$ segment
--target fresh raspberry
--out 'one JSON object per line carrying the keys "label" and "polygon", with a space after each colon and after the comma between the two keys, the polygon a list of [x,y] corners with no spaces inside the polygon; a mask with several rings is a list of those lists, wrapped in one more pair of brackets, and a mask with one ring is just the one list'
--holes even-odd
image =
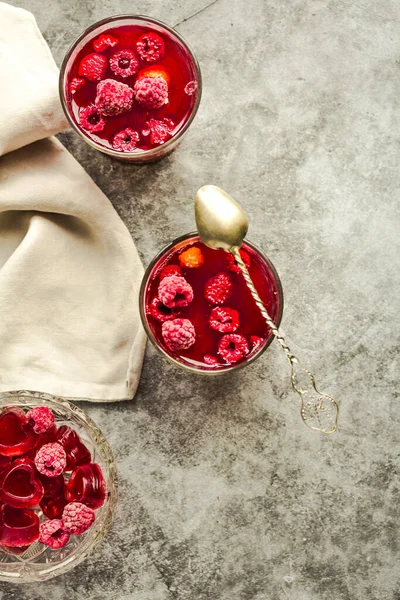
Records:
{"label": "fresh raspberry", "polygon": [[114,149],[121,151],[129,152],[136,149],[140,138],[138,132],[130,128],[126,128],[118,133],[114,136],[112,145]]}
{"label": "fresh raspberry", "polygon": [[79,502],[72,502],[67,504],[63,512],[62,517],[64,529],[71,534],[77,535],[81,535],[91,527],[95,519],[95,513],[91,508]]}
{"label": "fresh raspberry", "polygon": [[41,543],[50,547],[53,549],[58,549],[64,547],[68,542],[70,538],[70,533],[64,530],[63,520],[58,519],[54,519],[43,522],[40,526],[39,531],[40,533],[39,540]]}
{"label": "fresh raspberry", "polygon": [[169,74],[163,66],[157,65],[153,65],[155,66],[150,66],[140,70],[137,76],[138,80],[139,79],[146,76],[151,77],[161,77],[165,80],[168,85],[170,84],[171,78]]}
{"label": "fresh raspberry", "polygon": [[252,347],[253,350],[260,348],[263,344],[265,340],[264,339],[264,338],[257,336],[250,336],[250,340]]}
{"label": "fresh raspberry", "polygon": [[121,82],[111,79],[106,79],[97,84],[97,96],[96,94],[95,104],[101,114],[105,116],[114,116],[128,111],[132,108],[133,100],[133,89]]}
{"label": "fresh raspberry", "polygon": [[189,283],[182,277],[172,275],[167,277],[166,277],[159,283],[158,292],[158,297],[163,304],[169,308],[184,307],[191,303],[194,295],[193,290]]}
{"label": "fresh raspberry", "polygon": [[92,132],[99,132],[103,130],[105,126],[105,121],[98,109],[94,104],[92,104],[80,110],[79,114],[79,118],[81,126],[85,129]]}
{"label": "fresh raspberry", "polygon": [[214,356],[206,354],[203,358],[205,364],[212,366],[218,365],[219,363],[218,359]]}
{"label": "fresh raspberry", "polygon": [[146,136],[150,135],[150,143],[153,145],[158,145],[162,144],[170,138],[172,137],[173,132],[175,125],[173,121],[166,118],[161,120],[151,119],[146,123],[147,129],[142,131],[142,135]]}
{"label": "fresh raspberry", "polygon": [[140,36],[136,44],[136,48],[139,55],[142,60],[148,62],[154,62],[158,60],[163,57],[165,49],[164,42],[162,38],[155,33],[151,32]]}
{"label": "fresh raspberry", "polygon": [[70,85],[70,90],[71,94],[74,94],[85,85],[85,79],[83,78],[75,77],[71,80]]}
{"label": "fresh raspberry", "polygon": [[232,282],[230,278],[227,274],[221,272],[207,281],[205,288],[205,297],[209,303],[215,305],[222,304],[231,296],[232,290]]}
{"label": "fresh raspberry", "polygon": [[78,73],[80,76],[84,76],[91,81],[99,80],[103,78],[106,72],[107,68],[107,59],[102,54],[92,53],[83,58],[79,64]]}
{"label": "fresh raspberry", "polygon": [[168,265],[167,266],[163,268],[160,274],[160,281],[166,277],[173,275],[178,276],[182,276],[182,271],[179,265]]}
{"label": "fresh raspberry", "polygon": [[204,264],[204,257],[199,247],[191,247],[179,255],[179,260],[182,266],[182,267],[193,268],[197,268]]}
{"label": "fresh raspberry", "polygon": [[128,49],[124,49],[120,50],[114,51],[110,58],[109,62],[111,70],[117,75],[124,78],[134,75],[138,72],[139,68],[139,62],[135,54],[132,50]]}
{"label": "fresh raspberry", "polygon": [[135,83],[134,88],[135,99],[139,104],[148,109],[158,109],[168,102],[168,85],[162,76],[153,77],[145,76],[144,77],[138,78]]}
{"label": "fresh raspberry", "polygon": [[158,321],[162,323],[168,320],[172,320],[181,314],[177,310],[169,308],[162,303],[156,296],[149,305],[148,311],[151,315],[154,318]]}
{"label": "fresh raspberry", "polygon": [[247,341],[245,337],[239,334],[225,334],[221,339],[218,346],[218,352],[227,362],[231,363],[235,363],[248,354],[249,348]]}
{"label": "fresh raspberry", "polygon": [[[231,271],[237,273],[241,273],[241,270],[237,263],[233,254],[229,253],[227,256],[227,268]],[[242,250],[240,250],[240,254],[242,259],[245,264],[246,267],[249,268],[251,263],[251,260],[249,255],[246,251]]]}
{"label": "fresh raspberry", "polygon": [[118,43],[118,39],[108,34],[101,34],[100,36],[93,41],[93,46],[95,51],[98,52],[102,52],[108,48],[109,47],[113,47],[117,45]]}
{"label": "fresh raspberry", "polygon": [[26,416],[30,425],[33,429],[35,433],[40,434],[44,433],[51,429],[54,422],[54,415],[50,409],[44,406],[38,406],[28,411]]}
{"label": "fresh raspberry", "polygon": [[192,346],[195,342],[196,336],[195,329],[190,320],[179,318],[171,321],[164,322],[162,326],[162,335],[165,343],[171,350],[176,351],[185,350]]}
{"label": "fresh raspberry", "polygon": [[36,454],[35,459],[35,465],[39,473],[48,477],[55,477],[61,474],[65,470],[66,464],[66,454],[64,449],[58,442],[43,445]]}
{"label": "fresh raspberry", "polygon": [[227,333],[236,331],[239,327],[239,315],[237,311],[233,309],[229,308],[220,307],[216,307],[212,309],[209,320],[210,327],[215,330],[223,333]]}

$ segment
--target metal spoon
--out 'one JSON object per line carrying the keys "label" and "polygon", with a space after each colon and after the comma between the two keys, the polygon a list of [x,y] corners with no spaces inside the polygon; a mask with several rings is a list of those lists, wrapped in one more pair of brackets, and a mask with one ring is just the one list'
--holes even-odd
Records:
{"label": "metal spoon", "polygon": [[314,376],[289,349],[284,337],[271,318],[256,290],[249,273],[241,257],[239,250],[248,230],[248,218],[241,208],[224,190],[212,185],[206,185],[199,189],[195,198],[195,217],[199,236],[203,243],[213,249],[222,249],[233,254],[256,304],[272,332],[280,344],[288,359],[291,366],[291,381],[293,389],[299,394],[301,401],[301,417],[308,427],[327,434],[333,433],[337,428],[339,411],[339,407],[335,399],[317,389]]}

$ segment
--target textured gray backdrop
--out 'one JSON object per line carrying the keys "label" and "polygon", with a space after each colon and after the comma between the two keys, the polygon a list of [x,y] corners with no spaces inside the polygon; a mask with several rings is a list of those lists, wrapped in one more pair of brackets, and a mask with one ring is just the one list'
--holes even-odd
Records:
{"label": "textured gray backdrop", "polygon": [[330,438],[305,429],[299,418],[297,400],[289,390],[287,363],[275,343],[255,365],[228,377],[210,381],[177,371],[148,347],[137,401],[118,405],[85,406],[110,439],[118,461],[121,483],[118,517],[107,540],[93,557],[70,574],[42,585],[0,585],[0,600],[243,600],[399,600],[399,471],[398,332],[400,303],[399,246],[399,129],[400,3],[396,0],[217,0],[207,5],[207,0],[13,0],[15,4],[33,11],[59,65],[71,41],[89,24],[111,14],[134,12],[151,15],[174,25],[190,41],[200,61],[204,78],[204,92],[199,114],[178,150],[159,164],[137,167],[122,164],[94,152],[71,131],[59,137],[105,192],[129,228],[146,265],[164,242],[193,229],[192,200],[197,188],[208,182],[222,186],[241,202],[251,217],[249,237],[268,253],[280,272],[287,300],[283,324],[293,346],[316,371],[321,382],[342,400],[340,431]]}

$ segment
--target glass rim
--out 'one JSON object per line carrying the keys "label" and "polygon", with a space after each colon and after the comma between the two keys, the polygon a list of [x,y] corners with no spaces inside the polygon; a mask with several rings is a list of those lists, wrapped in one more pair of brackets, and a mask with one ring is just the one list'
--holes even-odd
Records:
{"label": "glass rim", "polygon": [[[111,16],[95,22],[84,30],[72,43],[65,54],[60,70],[59,79],[59,96],[64,113],[70,125],[75,131],[84,141],[97,150],[119,159],[123,158],[132,159],[136,157],[145,158],[150,158],[159,154],[161,148],[164,150],[180,139],[187,130],[195,117],[198,110],[202,94],[202,78],[200,66],[195,54],[188,43],[183,36],[172,27],[157,19],[145,15],[135,14],[122,14]],[[195,103],[188,119],[182,128],[166,142],[160,146],[147,150],[141,150],[133,152],[120,152],[104,146],[94,141],[80,129],[73,119],[70,114],[65,96],[65,90],[64,81],[66,68],[71,54],[78,44],[90,33],[102,25],[123,19],[135,19],[153,23],[165,29],[179,40],[188,52],[193,63],[196,74],[197,82],[197,91]]]}
{"label": "glass rim", "polygon": [[[260,357],[271,344],[275,336],[271,331],[264,345],[249,358],[239,363],[228,366],[218,370],[203,370],[178,361],[165,351],[157,342],[148,324],[145,308],[145,294],[149,277],[154,267],[162,257],[166,253],[179,243],[194,237],[200,237],[197,230],[177,237],[161,249],[151,261],[145,270],[142,280],[139,293],[139,309],[142,323],[148,338],[163,356],[176,366],[193,373],[206,376],[215,376],[224,374],[244,367],[250,364]],[[278,312],[274,320],[277,327],[279,328],[282,318],[284,306],[284,297],[282,284],[276,268],[268,257],[254,244],[250,241],[246,239],[244,243],[257,253],[272,272],[277,289],[279,301]]]}

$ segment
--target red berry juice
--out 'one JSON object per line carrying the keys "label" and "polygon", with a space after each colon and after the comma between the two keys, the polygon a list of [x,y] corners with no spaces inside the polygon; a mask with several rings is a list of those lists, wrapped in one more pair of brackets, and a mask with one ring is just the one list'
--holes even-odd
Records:
{"label": "red berry juice", "polygon": [[[78,40],[65,59],[60,80],[60,91],[66,113],[71,123],[84,138],[88,138],[102,150],[112,154],[129,155],[130,159],[145,158],[142,152],[153,151],[149,159],[158,158],[163,152],[162,146],[182,132],[194,116],[200,99],[200,72],[195,58],[180,36],[158,22],[146,19],[122,17],[109,20],[108,24],[103,22],[92,28]],[[104,114],[104,108],[96,100],[100,83],[109,80],[116,81],[134,91],[131,107],[116,114]],[[162,106],[143,105],[134,85],[145,77],[161,78],[162,93],[166,96]],[[95,111],[86,118],[85,108],[98,105],[100,114]],[[124,57],[121,51],[128,51],[128,58]],[[113,60],[114,55],[120,56],[119,61]],[[127,65],[131,70],[123,71]],[[120,86],[123,93],[126,87]],[[155,38],[156,44],[151,47]]]}
{"label": "red berry juice", "polygon": [[[157,257],[145,274],[141,291],[141,313],[143,322],[150,339],[165,353],[181,365],[203,372],[212,373],[220,373],[239,365],[246,364],[261,353],[272,342],[273,336],[255,303],[241,273],[232,271],[231,266],[234,262],[230,254],[222,250],[213,250],[201,243],[198,236],[190,235],[165,250],[162,255]],[[175,265],[181,268],[181,274],[193,289],[193,299],[185,308],[175,309],[180,312],[176,317],[190,320],[195,329],[196,335],[195,342],[188,349],[176,352],[165,343],[162,332],[162,323],[151,315],[150,302],[157,297],[161,273],[167,265]],[[217,352],[224,333],[213,329],[209,322],[211,312],[215,306],[210,303],[204,295],[208,280],[221,273],[227,274],[232,283],[232,291],[230,297],[218,306],[238,311],[240,325],[233,333],[244,337],[247,342],[249,350],[241,359],[231,363]],[[279,326],[283,309],[283,294],[279,277],[271,263],[251,243],[244,243],[242,247],[250,259],[249,272],[258,292],[274,322]],[[185,268],[179,258],[182,253],[193,247],[200,249],[204,262],[199,267]],[[203,358],[212,357],[214,364],[207,364]]]}

